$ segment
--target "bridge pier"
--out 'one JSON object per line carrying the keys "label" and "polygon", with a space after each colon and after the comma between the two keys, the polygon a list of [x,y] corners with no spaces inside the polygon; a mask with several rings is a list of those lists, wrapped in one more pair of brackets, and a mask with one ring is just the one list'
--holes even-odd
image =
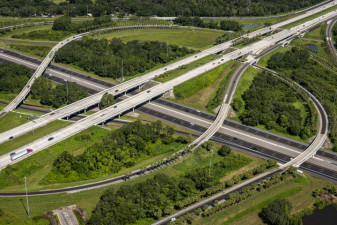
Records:
{"label": "bridge pier", "polygon": [[120,118],[120,113],[118,116],[119,120]]}

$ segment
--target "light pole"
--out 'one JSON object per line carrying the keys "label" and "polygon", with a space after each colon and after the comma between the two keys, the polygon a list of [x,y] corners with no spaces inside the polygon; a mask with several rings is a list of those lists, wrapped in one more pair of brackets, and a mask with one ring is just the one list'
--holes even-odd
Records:
{"label": "light pole", "polygon": [[124,81],[123,72],[123,60],[122,58],[121,65],[121,74],[122,78],[121,81],[123,82]]}
{"label": "light pole", "polygon": [[26,194],[27,206],[28,217],[30,218],[29,210],[28,197],[27,190],[26,179],[28,178],[24,177],[25,183]]}
{"label": "light pole", "polygon": [[205,68],[204,77],[203,87],[202,94],[202,100],[203,98],[204,92],[205,78],[206,69]]}
{"label": "light pole", "polygon": [[68,104],[68,83],[67,79],[63,80],[66,82],[66,86],[67,98],[67,106]]}
{"label": "light pole", "polygon": [[168,40],[166,43],[166,65],[168,62]]}
{"label": "light pole", "polygon": [[211,149],[210,152],[211,153],[210,160],[209,174],[210,177],[211,169],[211,165],[212,155],[213,149]]}

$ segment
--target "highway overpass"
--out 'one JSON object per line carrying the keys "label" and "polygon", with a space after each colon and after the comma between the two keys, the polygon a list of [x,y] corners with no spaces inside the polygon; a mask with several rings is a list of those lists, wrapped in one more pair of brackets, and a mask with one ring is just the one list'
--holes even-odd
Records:
{"label": "highway overpass", "polygon": [[[270,36],[260,41],[243,48],[230,53],[218,59],[204,65],[200,67],[196,68],[177,78],[156,86],[145,92],[140,93],[117,104],[92,115],[58,131],[44,137],[30,144],[16,150],[19,151],[29,148],[33,148],[35,153],[69,137],[93,125],[102,123],[120,115],[121,114],[163,94],[174,87],[205,72],[223,64],[224,63],[250,53],[264,49],[280,41],[297,34],[303,30],[305,30],[312,26],[314,26],[321,21],[324,16],[324,20],[331,18],[335,12],[332,12],[316,19],[300,25],[290,30],[284,30],[276,34]],[[7,157],[3,157],[1,163],[2,168],[8,164],[13,163]],[[53,140],[47,140],[52,137],[53,137]]]}

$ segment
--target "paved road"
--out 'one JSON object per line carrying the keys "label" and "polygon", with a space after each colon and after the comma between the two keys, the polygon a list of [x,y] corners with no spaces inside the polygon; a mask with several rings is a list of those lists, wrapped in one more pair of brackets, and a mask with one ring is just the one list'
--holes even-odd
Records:
{"label": "paved road", "polygon": [[224,98],[217,115],[216,118],[208,129],[199,136],[191,145],[193,145],[195,149],[203,143],[209,140],[220,128],[223,124],[227,116],[230,106],[230,104],[234,95],[238,82],[241,76],[244,72],[250,65],[250,64],[251,63],[247,62],[239,66],[234,73],[228,85]]}
{"label": "paved road", "polygon": [[[334,11],[313,20],[300,25],[289,30],[284,30],[276,34],[270,36],[260,41],[243,48],[230,53],[216,60],[194,69],[179,77],[162,84],[160,84],[150,89],[145,93],[140,93],[124,101],[90,116],[78,122],[33,142],[18,149],[15,151],[22,151],[28,148],[34,149],[34,153],[39,151],[67,138],[93,125],[106,122],[111,119],[152,99],[159,96],[173,88],[175,86],[180,84],[220,65],[234,59],[253,52],[259,52],[263,49],[265,49],[272,45],[288,38],[321,22],[332,18]],[[11,161],[9,155],[1,158],[1,168],[5,167],[6,165],[14,163],[18,161]],[[44,122],[49,121],[48,117]],[[54,114],[49,116],[55,116]],[[32,154],[28,154],[27,157]],[[34,126],[33,122],[32,126]]]}
{"label": "paved road", "polygon": [[332,29],[337,20],[337,17],[336,17],[332,19],[329,23],[326,30],[326,38],[329,46],[331,50],[335,56],[336,58],[337,56],[337,52],[335,47],[334,46],[333,40],[332,37]]}
{"label": "paved road", "polygon": [[[87,35],[95,33],[103,32],[107,30],[114,29],[130,29],[130,25],[129,27],[106,28],[77,35],[69,38],[57,44],[46,58],[35,72],[25,87],[20,93],[5,109],[0,112],[0,117],[12,110],[20,104],[28,94],[30,92],[30,88],[36,78],[42,75],[42,74],[46,69],[55,53],[59,48],[70,42],[74,40],[80,39],[83,35]],[[333,6],[337,1],[331,1],[319,7],[315,7],[303,14],[285,21],[279,23],[272,26],[263,28],[259,30],[253,32],[243,36],[250,37],[263,34],[274,30],[285,25],[301,19],[310,15],[311,14],[319,12],[325,9]],[[181,65],[184,65],[194,61],[202,57],[219,52],[227,48],[232,45],[232,41],[229,41],[206,50],[192,57],[187,58],[175,63],[171,64],[165,68],[161,68],[158,74],[152,74],[154,77],[168,70],[177,68]],[[45,124],[41,123],[35,123],[21,130],[21,132],[13,132],[15,134],[1,135],[0,140],[0,144],[8,140],[8,138],[14,135],[18,136],[23,134],[29,132],[30,129],[34,129]],[[139,79],[143,79],[144,83],[148,80],[149,76],[143,75],[145,76],[139,77],[129,81],[128,85],[129,89],[136,87],[139,83]],[[72,112],[66,111],[68,115],[69,114],[74,113],[84,108],[78,109],[78,106],[84,105],[75,103],[69,108],[66,109],[73,109]],[[143,27],[157,27],[157,25],[145,25],[141,26],[134,26],[134,28]],[[314,20],[302,25],[304,26],[311,26],[315,20]],[[53,116],[46,120],[50,121],[49,122],[53,121]],[[136,85],[130,85],[134,82],[132,81],[136,81]],[[263,51],[263,48],[259,50]],[[175,67],[176,64],[180,64]]]}

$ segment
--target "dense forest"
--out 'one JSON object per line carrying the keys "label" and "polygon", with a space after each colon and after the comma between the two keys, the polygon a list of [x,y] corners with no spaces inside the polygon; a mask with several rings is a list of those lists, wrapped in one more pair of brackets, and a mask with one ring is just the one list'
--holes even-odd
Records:
{"label": "dense forest", "polygon": [[[54,162],[52,171],[43,179],[42,183],[49,183],[70,182],[74,181],[94,178],[104,174],[110,174],[118,172],[123,168],[134,166],[140,159],[144,159],[163,153],[163,151],[170,149],[169,145],[175,142],[179,142],[180,138],[176,140],[173,136],[175,132],[173,128],[169,126],[163,126],[161,122],[159,121],[144,125],[138,120],[110,133],[102,141],[91,146],[86,149],[83,154],[76,156],[71,155],[66,151],[61,154]],[[88,136],[83,136],[82,139],[85,140]]]}
{"label": "dense forest", "polygon": [[327,69],[323,67],[313,60],[310,59],[309,54],[306,50],[300,50],[296,48],[292,48],[292,50],[284,53],[277,53],[271,57],[268,63],[268,67],[277,71],[279,71],[284,75],[294,80],[315,95],[320,101],[323,105],[329,116],[329,123],[330,129],[329,136],[334,144],[334,151],[337,151],[337,104],[334,104],[335,99],[335,95],[337,87],[337,78],[336,74]]}
{"label": "dense forest", "polygon": [[[82,87],[76,83],[70,82],[67,84],[58,84],[53,88],[52,82],[46,78],[40,77],[34,83],[31,88],[31,94],[33,99],[39,99],[41,104],[51,106],[57,108],[65,104],[70,104],[88,96],[88,94],[84,91]],[[68,97],[66,96],[68,91]]]}
{"label": "dense forest", "polygon": [[43,14],[52,15],[67,14],[71,16],[82,16],[91,13],[95,16],[115,14],[124,15],[132,14],[139,16],[150,16],[154,15],[161,16],[176,16],[180,15],[189,16],[260,16],[287,12],[310,6],[324,1],[322,0],[303,0],[299,1],[285,0],[238,0],[234,1],[230,0],[216,0],[212,1],[196,0],[107,0],[65,0],[57,4],[50,0],[2,0],[0,3],[0,15],[5,16],[20,16],[24,17]]}
{"label": "dense forest", "polygon": [[52,30],[56,31],[71,32],[75,32],[80,33],[88,31],[106,27],[110,27],[114,25],[116,24],[111,20],[111,17],[107,15],[103,16],[95,17],[94,20],[76,22],[72,22],[70,16],[66,15],[55,19],[53,25]]}
{"label": "dense forest", "polygon": [[[301,110],[296,108],[293,104],[301,100],[296,95],[293,90],[279,79],[264,71],[258,74],[254,79],[252,84],[248,90],[241,96],[244,101],[245,111],[239,116],[243,123],[248,125],[255,126],[259,124],[265,125],[266,129],[274,129],[280,132],[288,133],[294,135],[299,135],[303,138],[307,138],[311,133],[309,124],[303,127],[302,122],[303,119],[301,115]],[[241,100],[237,99],[234,102],[233,106],[235,110],[240,110],[243,104],[239,102]]]}
{"label": "dense forest", "polygon": [[[93,72],[99,76],[116,78],[121,77],[122,61],[123,59],[123,66],[124,76],[132,76],[150,69],[159,64],[162,64],[194,52],[184,47],[180,47],[160,42],[154,41],[149,42],[131,41],[124,44],[121,39],[115,38],[109,41],[105,39],[98,40],[87,37],[83,37],[81,41],[74,41],[57,51],[55,58],[55,62],[67,63],[75,65],[87,71]],[[168,49],[168,59],[166,54]]]}
{"label": "dense forest", "polygon": [[206,22],[199,17],[194,17],[178,16],[174,21],[174,23],[179,25],[186,26],[191,26],[207,28],[214,29],[219,29],[229,31],[238,31],[242,30],[243,25],[233,20],[223,20],[219,22],[215,20],[211,20],[207,22]]}
{"label": "dense forest", "polygon": [[0,63],[0,93],[8,94],[12,93],[16,94],[20,92],[28,81],[32,75],[32,73],[30,69],[24,66],[9,62],[3,62],[5,63]]}
{"label": "dense forest", "polygon": [[[239,155],[230,153],[223,157],[223,161],[220,161],[211,166],[213,171],[209,177],[208,167],[195,169],[179,176],[171,177],[164,174],[155,175],[153,178],[149,178],[145,181],[137,184],[126,184],[116,191],[112,188],[106,191],[101,197],[89,221],[89,225],[108,224],[117,224],[121,225],[130,224],[141,224],[146,221],[148,223],[174,213],[174,209],[181,209],[198,201],[205,197],[209,196],[223,190],[264,171],[275,166],[276,162],[270,159],[264,164],[244,173],[236,175],[225,182],[220,183],[219,179],[234,171],[248,163],[248,159]],[[232,203],[238,202],[244,198],[237,193],[230,195]],[[241,193],[244,194],[249,188],[244,188]],[[278,179],[275,177],[274,182]]]}

